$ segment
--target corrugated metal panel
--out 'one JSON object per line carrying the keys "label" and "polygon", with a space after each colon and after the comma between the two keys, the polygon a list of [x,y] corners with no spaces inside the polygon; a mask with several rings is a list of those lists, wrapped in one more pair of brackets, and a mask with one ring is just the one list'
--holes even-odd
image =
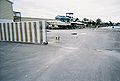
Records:
{"label": "corrugated metal panel", "polygon": [[47,44],[47,40],[46,21],[37,21],[32,22],[17,22],[7,23],[9,22],[5,23],[0,23],[0,41],[5,41],[18,42],[31,43],[40,44],[44,43],[42,44]]}

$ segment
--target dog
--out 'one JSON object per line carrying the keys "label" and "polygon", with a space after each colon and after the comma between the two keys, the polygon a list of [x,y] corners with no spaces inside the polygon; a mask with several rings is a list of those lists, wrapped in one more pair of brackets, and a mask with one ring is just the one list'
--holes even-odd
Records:
{"label": "dog", "polygon": [[56,36],[55,38],[58,43],[60,40],[60,36]]}
{"label": "dog", "polygon": [[56,40],[60,40],[60,36],[56,36]]}

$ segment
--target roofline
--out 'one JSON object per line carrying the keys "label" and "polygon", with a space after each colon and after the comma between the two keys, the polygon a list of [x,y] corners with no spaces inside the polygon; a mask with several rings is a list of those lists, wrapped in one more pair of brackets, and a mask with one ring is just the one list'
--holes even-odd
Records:
{"label": "roofline", "polygon": [[9,0],[5,0],[11,3],[12,5],[13,3],[13,2]]}
{"label": "roofline", "polygon": [[47,19],[54,20],[56,19],[48,18],[43,18],[31,17],[24,17],[26,16],[22,17],[23,18],[28,18],[32,19],[30,18],[35,19]]}

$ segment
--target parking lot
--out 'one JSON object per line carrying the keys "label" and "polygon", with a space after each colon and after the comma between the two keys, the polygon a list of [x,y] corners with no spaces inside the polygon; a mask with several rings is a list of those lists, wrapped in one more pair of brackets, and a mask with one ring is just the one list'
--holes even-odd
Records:
{"label": "parking lot", "polygon": [[[27,44],[18,43],[4,42],[0,42],[0,81],[120,81],[120,36],[120,32],[117,30],[97,29],[80,29],[76,30],[49,30],[48,35],[47,34],[49,44],[47,45]],[[56,40],[56,36],[58,36],[61,38],[58,40]]]}

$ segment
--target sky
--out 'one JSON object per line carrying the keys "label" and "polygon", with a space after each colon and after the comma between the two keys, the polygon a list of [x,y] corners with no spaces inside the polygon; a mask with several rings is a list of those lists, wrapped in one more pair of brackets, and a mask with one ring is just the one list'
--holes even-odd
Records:
{"label": "sky", "polygon": [[22,15],[22,16],[27,17],[45,18],[55,18],[55,16],[60,15],[64,15],[67,13],[65,12],[70,12],[74,13],[74,17],[79,18],[81,21],[84,18],[93,19],[91,20],[96,20],[98,18],[102,19],[103,22],[107,22],[109,21],[116,22],[120,22],[120,0],[13,0],[14,4],[13,5],[15,11],[20,11]]}

